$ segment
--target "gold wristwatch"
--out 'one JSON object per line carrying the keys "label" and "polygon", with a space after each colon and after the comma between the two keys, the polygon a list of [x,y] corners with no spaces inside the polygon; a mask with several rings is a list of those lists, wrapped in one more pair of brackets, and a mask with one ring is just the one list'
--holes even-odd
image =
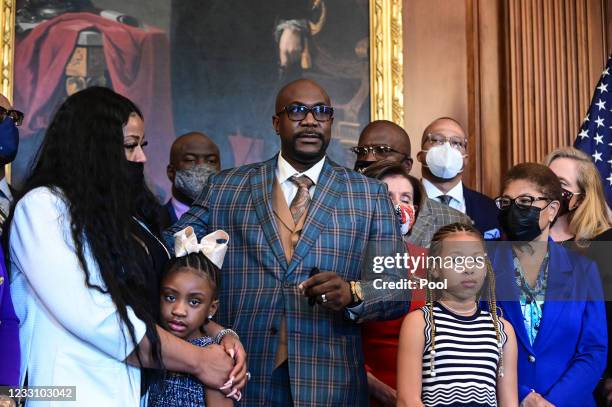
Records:
{"label": "gold wristwatch", "polygon": [[351,281],[350,284],[353,301],[352,305],[354,305],[358,304],[362,302],[364,297],[360,282],[358,281]]}

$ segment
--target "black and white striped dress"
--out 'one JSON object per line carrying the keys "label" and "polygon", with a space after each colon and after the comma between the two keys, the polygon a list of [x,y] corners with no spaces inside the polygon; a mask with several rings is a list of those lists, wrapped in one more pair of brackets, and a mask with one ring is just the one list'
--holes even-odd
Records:
{"label": "black and white striped dress", "polygon": [[[422,401],[426,407],[443,406],[468,406],[472,407],[489,406],[497,406],[496,388],[498,367],[500,352],[491,315],[488,311],[479,309],[473,316],[465,316],[457,315],[436,302],[433,309],[435,328],[435,376],[431,370],[431,326],[429,318],[430,309],[426,306],[420,309],[424,312],[425,322],[425,343],[422,367]],[[506,343],[507,337],[500,322],[500,334],[502,346]]]}

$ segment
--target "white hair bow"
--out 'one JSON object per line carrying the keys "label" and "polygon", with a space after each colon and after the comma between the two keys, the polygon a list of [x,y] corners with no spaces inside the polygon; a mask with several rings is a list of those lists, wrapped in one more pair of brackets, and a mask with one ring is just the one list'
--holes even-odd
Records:
{"label": "white hair bow", "polygon": [[[189,226],[184,229],[174,234],[175,242],[174,240],[175,257],[181,257],[193,253],[201,252],[219,268],[221,268],[223,263],[224,257],[227,251],[227,245],[229,241],[229,236],[224,230],[219,230],[204,236],[199,243],[192,227]],[[225,243],[218,243],[218,240],[225,240]]]}

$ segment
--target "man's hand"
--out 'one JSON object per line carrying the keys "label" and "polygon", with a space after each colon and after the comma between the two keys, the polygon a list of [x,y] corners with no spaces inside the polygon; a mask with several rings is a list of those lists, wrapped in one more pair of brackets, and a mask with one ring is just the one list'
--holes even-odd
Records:
{"label": "man's hand", "polygon": [[535,392],[531,392],[524,398],[520,405],[522,407],[556,407],[551,403],[549,402],[543,397],[539,394]]}
{"label": "man's hand", "polygon": [[347,306],[352,303],[352,297],[350,285],[334,272],[321,272],[301,283],[298,287],[301,293],[308,297],[315,297],[318,303],[327,308],[337,311],[341,311]]}
{"label": "man's hand", "polygon": [[367,375],[368,385],[370,396],[376,400],[381,406],[388,407],[392,407],[396,406],[397,402],[397,394],[396,390],[386,384],[374,376],[372,373],[368,372]]}
{"label": "man's hand", "polygon": [[[199,350],[198,357],[199,362],[197,370],[194,373],[197,379],[205,385],[212,388],[221,389],[227,383],[234,365],[234,361],[225,351],[220,345],[210,345]],[[223,390],[225,394],[229,394],[232,388],[228,388],[227,391]]]}
{"label": "man's hand", "polygon": [[244,347],[237,337],[231,334],[228,334],[223,337],[220,344],[228,355],[234,360],[235,364],[230,374],[230,379],[232,382],[231,388],[240,391],[245,387],[248,381],[247,372],[246,353]]}

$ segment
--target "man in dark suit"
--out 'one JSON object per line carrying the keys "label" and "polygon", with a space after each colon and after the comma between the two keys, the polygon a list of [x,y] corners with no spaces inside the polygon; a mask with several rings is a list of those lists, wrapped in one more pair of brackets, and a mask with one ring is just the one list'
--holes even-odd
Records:
{"label": "man in dark suit", "polygon": [[485,195],[466,187],[462,181],[463,170],[467,164],[467,146],[468,140],[465,132],[459,122],[451,118],[443,117],[435,120],[425,128],[422,138],[421,150],[417,155],[417,159],[422,165],[423,184],[429,197],[468,215],[474,221],[474,225],[484,236],[486,240],[495,240],[500,238],[500,231],[497,216],[498,211],[493,200]]}
{"label": "man in dark suit", "polygon": [[[353,148],[357,158],[355,165],[355,170],[361,172],[374,162],[385,160],[401,163],[410,171],[412,164],[410,138],[404,129],[392,122],[384,120],[370,122],[362,131],[359,138],[357,147]],[[422,202],[417,203],[419,208],[416,220],[409,235],[405,236],[406,241],[421,247],[429,247],[432,236],[440,227],[454,222],[472,223],[471,219],[466,215],[435,200],[425,198]]]}
{"label": "man in dark suit", "polygon": [[208,176],[220,171],[221,165],[219,147],[206,135],[199,132],[189,132],[177,138],[171,146],[169,162],[167,166],[167,175],[172,184],[172,196],[163,207],[158,219],[159,225],[163,231],[176,222],[189,208],[206,183]]}
{"label": "man in dark suit", "polygon": [[389,266],[383,273],[372,275],[374,256],[394,256],[405,251],[396,218],[384,184],[338,165],[326,157],[333,123],[333,109],[327,93],[315,82],[302,79],[287,84],[278,93],[272,124],[280,139],[281,151],[270,160],[227,170],[211,177],[207,186],[188,212],[165,234],[166,241],[171,247],[173,234],[191,225],[199,237],[220,228],[230,235],[228,250],[221,273],[218,322],[237,330],[245,347],[252,376],[242,404],[246,406],[368,406],[367,389],[359,323],[363,321],[399,318],[408,309],[409,290],[385,290],[381,284],[386,281],[399,281],[406,271]]}

